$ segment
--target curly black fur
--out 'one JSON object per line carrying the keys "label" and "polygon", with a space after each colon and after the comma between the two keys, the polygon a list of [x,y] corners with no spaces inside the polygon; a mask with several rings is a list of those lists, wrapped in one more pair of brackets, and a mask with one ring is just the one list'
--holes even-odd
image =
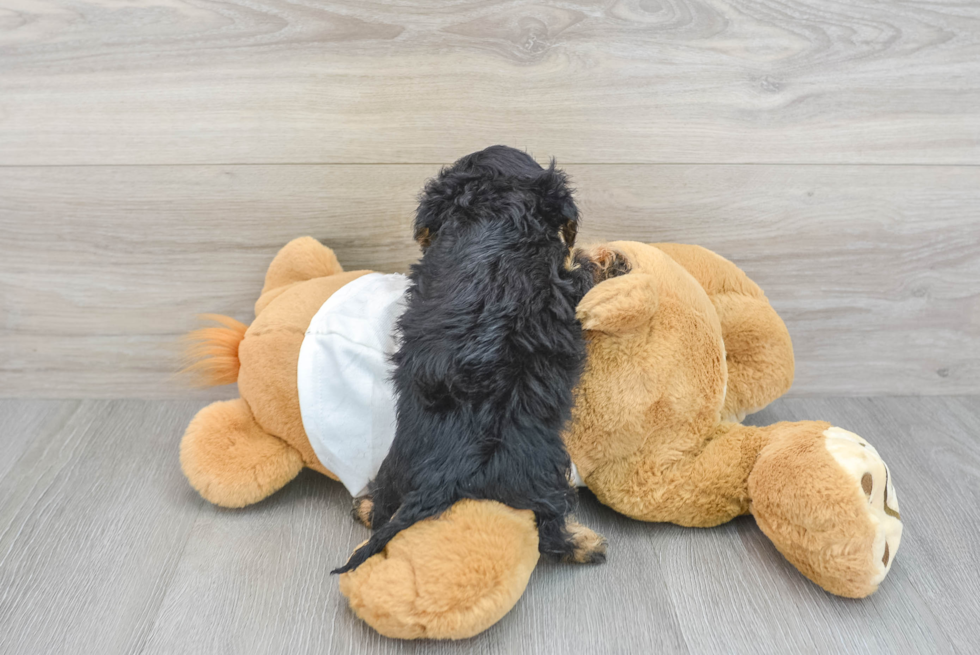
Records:
{"label": "curly black fur", "polygon": [[334,574],[352,570],[381,550],[400,531],[423,519],[437,516],[461,498],[492,499],[517,509],[532,509],[537,520],[541,553],[568,557],[575,550],[564,524],[576,498],[569,481],[570,461],[560,436],[573,402],[573,392],[585,360],[585,344],[574,308],[593,283],[593,269],[580,257],[569,267],[569,253],[575,238],[578,213],[565,175],[553,164],[543,169],[526,153],[496,145],[462,158],[426,185],[416,216],[415,235],[424,248],[421,262],[412,267],[406,309],[398,324],[402,342],[395,356],[394,384],[397,396],[397,428],[392,447],[371,487],[373,536]]}

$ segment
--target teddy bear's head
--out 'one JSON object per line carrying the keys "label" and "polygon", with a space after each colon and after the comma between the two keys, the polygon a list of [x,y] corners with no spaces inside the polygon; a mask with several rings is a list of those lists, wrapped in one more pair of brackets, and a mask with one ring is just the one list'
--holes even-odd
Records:
{"label": "teddy bear's head", "polygon": [[727,373],[721,326],[714,308],[702,286],[683,268],[657,247],[635,242],[612,242],[592,249],[589,254],[600,263],[614,259],[627,262],[628,273],[597,284],[580,302],[577,313],[588,338],[588,361],[577,391],[574,419],[566,439],[572,459],[585,479],[599,465],[628,457],[660,433],[674,442],[679,451],[718,424],[724,399]]}

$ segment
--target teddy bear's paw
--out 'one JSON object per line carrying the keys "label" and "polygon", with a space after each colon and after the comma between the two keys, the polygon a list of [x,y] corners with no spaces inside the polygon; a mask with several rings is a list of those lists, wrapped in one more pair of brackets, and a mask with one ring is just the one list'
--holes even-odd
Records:
{"label": "teddy bear's paw", "polygon": [[566,525],[566,529],[570,535],[574,550],[564,558],[565,561],[582,564],[600,564],[605,562],[607,551],[607,543],[604,537],[585,526],[570,520]]}
{"label": "teddy bear's paw", "polygon": [[462,639],[474,636],[500,620],[518,601],[539,558],[538,533],[533,513],[528,510],[515,510],[494,501],[461,500],[439,517],[421,521],[397,534],[380,553],[370,558],[355,570],[339,575],[339,587],[357,616],[385,636],[402,639]]}
{"label": "teddy bear's paw", "polygon": [[304,466],[301,454],[279,438],[267,433],[258,425],[247,403],[241,397],[233,400],[215,402],[201,409],[189,425],[182,439],[180,449],[180,462],[185,475],[192,486],[208,501],[223,507],[238,508],[259,502],[281,488],[297,476]]}
{"label": "teddy bear's paw", "polygon": [[354,498],[352,504],[351,515],[354,520],[370,530],[372,526],[371,516],[373,509],[373,499],[369,496]]}
{"label": "teddy bear's paw", "polygon": [[855,434],[819,421],[777,423],[769,428],[771,439],[759,454],[748,479],[750,509],[760,528],[787,559],[804,575],[830,593],[851,598],[862,598],[874,593],[893,565],[901,541],[902,527],[897,496],[887,467],[878,453],[867,441]]}
{"label": "teddy bear's paw", "polygon": [[897,496],[888,467],[873,446],[861,437],[849,431],[836,427],[832,427],[824,431],[826,449],[853,481],[856,494],[860,494],[869,520],[874,529],[875,535],[871,546],[874,568],[870,582],[875,587],[884,579],[890,570],[901,541],[902,525]]}

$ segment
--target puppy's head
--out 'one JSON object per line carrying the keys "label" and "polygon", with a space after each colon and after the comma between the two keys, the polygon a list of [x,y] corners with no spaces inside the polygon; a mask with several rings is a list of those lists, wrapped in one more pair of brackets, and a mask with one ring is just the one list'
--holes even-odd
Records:
{"label": "puppy's head", "polygon": [[469,228],[496,222],[509,222],[509,226],[525,234],[553,233],[569,248],[573,247],[577,231],[578,213],[566,175],[552,163],[544,169],[527,153],[505,146],[493,146],[461,158],[427,183],[421,197],[415,220],[415,238],[425,251],[437,241],[442,234],[451,232],[456,235]]}

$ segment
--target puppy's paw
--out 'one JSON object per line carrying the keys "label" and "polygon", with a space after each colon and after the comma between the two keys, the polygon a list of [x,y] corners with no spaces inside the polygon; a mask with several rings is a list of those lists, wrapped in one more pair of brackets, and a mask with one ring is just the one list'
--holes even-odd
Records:
{"label": "puppy's paw", "polygon": [[576,522],[568,522],[566,528],[570,536],[570,541],[573,546],[572,552],[564,558],[564,561],[582,564],[600,564],[606,561],[607,543],[604,537],[590,529]]}
{"label": "puppy's paw", "polygon": [[372,528],[371,517],[373,506],[373,501],[370,496],[362,496],[353,500],[351,514],[355,521],[370,529]]}
{"label": "puppy's paw", "polygon": [[631,266],[628,260],[624,254],[614,249],[604,245],[598,245],[586,251],[576,251],[576,259],[581,262],[588,262],[582,265],[592,273],[596,284],[608,279],[621,276],[630,272]]}

